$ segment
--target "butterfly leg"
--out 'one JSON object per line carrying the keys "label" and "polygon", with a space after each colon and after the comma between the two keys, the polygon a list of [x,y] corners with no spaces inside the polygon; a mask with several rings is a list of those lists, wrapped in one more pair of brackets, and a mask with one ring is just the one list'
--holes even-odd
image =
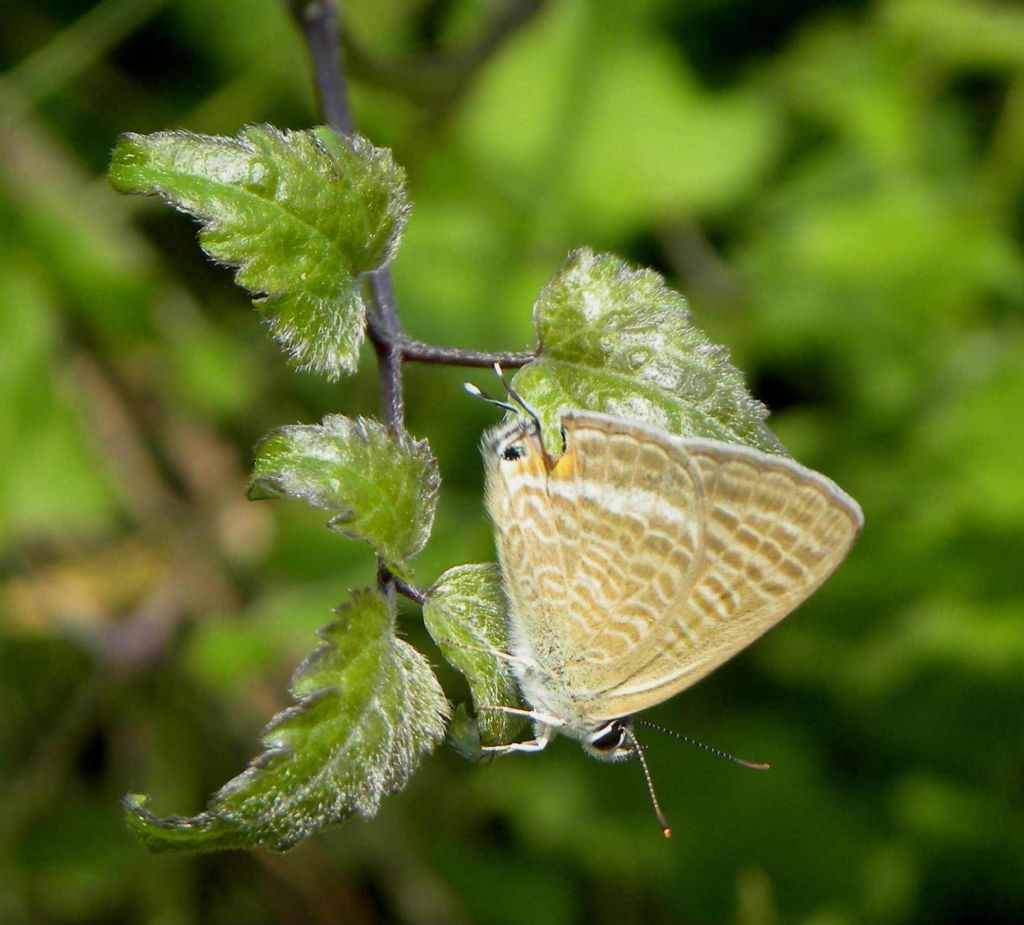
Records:
{"label": "butterfly leg", "polygon": [[[539,721],[536,728],[537,738],[531,739],[527,742],[514,742],[509,745],[484,745],[482,750],[493,755],[507,755],[513,752],[542,752],[551,744],[551,740],[555,738],[555,727]],[[529,711],[524,710],[519,712],[529,715]]]}
{"label": "butterfly leg", "polygon": [[511,707],[500,705],[484,706],[480,708],[480,712],[498,712],[530,719],[549,727],[559,728],[566,725],[565,721],[552,715],[531,710]]}
{"label": "butterfly leg", "polygon": [[514,752],[538,752],[544,750],[555,735],[555,727],[542,723],[538,723],[536,738],[528,741],[494,746],[483,746],[482,751],[494,754],[506,754]]}
{"label": "butterfly leg", "polygon": [[507,754],[515,752],[524,752],[529,753],[542,751],[548,744],[548,740],[535,739],[532,740],[504,745],[490,746],[482,746],[482,751],[494,754]]}

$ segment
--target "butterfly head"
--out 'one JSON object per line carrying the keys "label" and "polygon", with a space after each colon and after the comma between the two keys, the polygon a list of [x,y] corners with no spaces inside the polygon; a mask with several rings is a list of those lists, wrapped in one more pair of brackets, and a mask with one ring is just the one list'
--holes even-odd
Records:
{"label": "butterfly head", "polygon": [[545,448],[539,415],[506,381],[499,365],[495,364],[495,371],[506,392],[508,402],[492,398],[472,383],[466,383],[465,388],[471,394],[512,414],[513,418],[508,422],[489,431],[484,438],[485,457],[496,460],[500,465],[529,470],[550,471],[556,461]]}
{"label": "butterfly head", "polygon": [[494,428],[485,434],[484,441],[485,455],[504,468],[514,470],[532,470],[545,471],[550,468],[549,458],[546,452],[541,435],[532,425],[531,421],[520,417]]}

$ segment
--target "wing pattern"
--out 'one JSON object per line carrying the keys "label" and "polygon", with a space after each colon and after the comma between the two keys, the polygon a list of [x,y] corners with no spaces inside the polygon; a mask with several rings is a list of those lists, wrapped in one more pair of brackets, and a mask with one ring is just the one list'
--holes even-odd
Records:
{"label": "wing pattern", "polygon": [[766,632],[808,598],[845,558],[863,522],[858,504],[829,480],[793,461],[718,442],[679,440],[679,448],[699,470],[703,501],[703,557],[692,575],[684,598],[676,603],[659,628],[656,641],[604,690],[594,689],[594,710],[610,716],[625,715],[653,706],[693,684]]}
{"label": "wing pattern", "polygon": [[787,459],[715,441],[679,439],[636,422],[603,414],[568,412],[563,416],[566,451],[548,470],[535,459],[505,467],[493,460],[488,468],[488,504],[497,528],[498,548],[512,614],[512,631],[581,713],[596,721],[628,715],[660,702],[692,684],[765,632],[809,596],[844,558],[862,522],[857,503],[826,478]]}

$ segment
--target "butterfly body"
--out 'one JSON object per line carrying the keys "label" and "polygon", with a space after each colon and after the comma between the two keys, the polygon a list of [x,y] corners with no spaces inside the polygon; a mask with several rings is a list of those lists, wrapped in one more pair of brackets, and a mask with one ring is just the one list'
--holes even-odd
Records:
{"label": "butterfly body", "polygon": [[628,718],[688,688],[766,631],[806,599],[843,560],[863,522],[858,504],[827,478],[787,458],[712,440],[678,438],[637,421],[593,412],[569,411],[562,413],[563,453],[548,454],[535,422],[523,416],[485,435],[486,491],[508,603],[511,663],[535,724],[536,740],[511,750],[539,750],[558,732],[579,739],[590,755],[613,760],[628,756],[635,744]]}

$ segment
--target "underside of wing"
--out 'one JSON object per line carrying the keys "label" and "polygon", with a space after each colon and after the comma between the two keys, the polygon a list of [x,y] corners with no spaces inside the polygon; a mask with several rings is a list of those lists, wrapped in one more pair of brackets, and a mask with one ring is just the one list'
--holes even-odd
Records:
{"label": "underside of wing", "polygon": [[771,628],[811,595],[844,559],[863,522],[858,504],[827,478],[790,460],[733,445],[701,440],[672,440],[675,447],[698,473],[702,512],[701,557],[691,572],[685,596],[666,612],[643,651],[634,653],[626,672],[618,672],[614,683],[592,693],[599,718],[623,716],[648,708],[689,687]]}
{"label": "underside of wing", "polygon": [[566,554],[568,597],[563,614],[567,678],[577,691],[591,691],[617,677],[635,654],[650,645],[665,614],[690,583],[695,564],[700,558],[700,521],[699,473],[652,432],[623,428],[619,418],[570,412],[562,420],[567,448],[548,478],[548,493]]}
{"label": "underside of wing", "polygon": [[[550,628],[559,626],[561,610],[559,603],[567,595],[566,560],[546,489],[548,475],[544,458],[524,435],[513,434],[512,443],[500,435],[485,438],[486,482],[486,503],[495,527],[495,540],[510,612],[509,628],[513,650],[520,654],[527,652],[547,674],[560,663],[562,644]],[[509,445],[516,448],[514,453],[508,450]]]}
{"label": "underside of wing", "polygon": [[512,642],[546,675],[545,690],[589,723],[626,716],[652,706],[689,687],[771,628],[813,593],[845,557],[863,522],[858,504],[827,478],[786,458],[716,441],[678,438],[631,420],[589,412],[564,413],[565,452],[555,460],[542,451],[535,438],[502,436],[488,451],[487,491],[510,606]]}
{"label": "underside of wing", "polygon": [[511,461],[492,453],[488,474],[488,505],[497,528],[497,544],[513,619],[512,634],[569,697],[583,696],[621,673],[633,653],[647,646],[664,614],[681,595],[699,555],[698,472],[652,434],[623,431],[617,418],[569,413],[564,418],[565,452],[547,468],[532,463],[528,450]]}

